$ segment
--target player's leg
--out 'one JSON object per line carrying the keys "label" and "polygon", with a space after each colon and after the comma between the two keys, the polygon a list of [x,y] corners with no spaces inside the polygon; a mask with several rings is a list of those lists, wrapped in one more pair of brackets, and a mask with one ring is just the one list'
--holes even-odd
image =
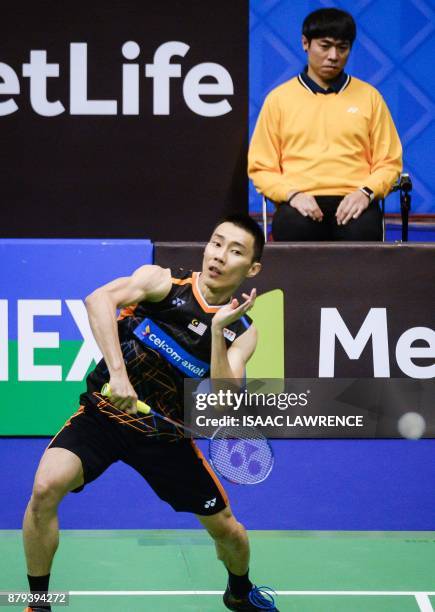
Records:
{"label": "player's leg", "polygon": [[[24,516],[23,527],[23,536],[29,584],[31,592],[47,592],[49,587],[50,572],[53,559],[58,546],[59,534],[57,511],[59,504],[64,496],[71,490],[83,485],[83,472],[81,460],[71,451],[61,448],[48,448],[41,459],[35,478],[31,497]],[[40,606],[35,610],[51,610],[50,606]]]}
{"label": "player's leg", "polygon": [[248,573],[250,553],[248,536],[243,525],[236,520],[229,506],[212,516],[205,516],[197,515],[198,519],[214,540],[218,559],[222,561],[230,573],[242,576]]}
{"label": "player's leg", "polygon": [[[31,592],[48,592],[51,566],[58,544],[58,527],[57,510],[60,502],[69,491],[80,492],[85,484],[95,479],[107,469],[119,456],[122,445],[122,433],[119,426],[113,423],[105,416],[95,411],[87,411],[82,407],[68,421],[63,429],[55,436],[42,458],[36,474],[31,498],[25,513],[23,528],[24,544],[28,570],[29,585]],[[50,610],[50,606],[38,606],[37,610],[42,609]]]}
{"label": "player's leg", "polygon": [[[250,593],[257,591],[249,579],[249,542],[245,529],[232,514],[225,491],[205,458],[195,443],[186,439],[169,441],[148,439],[144,435],[140,441],[137,434],[131,433],[132,441],[128,448],[128,452],[122,459],[140,473],[159,496],[177,511],[194,513],[214,539],[218,558],[222,560],[229,572],[229,584],[224,601],[226,606],[234,610],[253,610],[266,609],[277,610],[273,606],[266,608],[253,605],[249,600]],[[257,596],[259,601],[262,596],[258,592]]]}
{"label": "player's leg", "polygon": [[214,540],[218,559],[223,562],[228,572],[228,585],[223,598],[224,603],[228,609],[236,611],[262,610],[267,609],[277,611],[273,598],[270,594],[268,589],[264,590],[258,589],[253,585],[249,578],[249,568],[250,550],[248,537],[245,528],[234,516],[229,506],[219,512],[211,516],[196,515],[198,519]]}
{"label": "player's leg", "polygon": [[48,574],[51,568],[52,560],[58,545],[58,529],[57,508],[63,497],[71,490],[81,486],[83,482],[83,472],[81,460],[71,451],[61,448],[49,448],[44,453],[35,476],[33,491],[24,516],[23,531],[24,545],[28,571],[29,575],[38,576]]}

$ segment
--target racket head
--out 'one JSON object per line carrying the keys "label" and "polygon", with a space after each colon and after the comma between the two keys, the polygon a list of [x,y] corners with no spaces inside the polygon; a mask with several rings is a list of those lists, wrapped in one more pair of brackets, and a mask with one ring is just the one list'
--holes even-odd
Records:
{"label": "racket head", "polygon": [[272,448],[266,437],[256,429],[251,427],[238,428],[234,427],[220,427],[213,435],[209,442],[209,455],[212,466],[221,476],[232,483],[248,485],[261,483],[269,476],[274,464],[274,456]]}

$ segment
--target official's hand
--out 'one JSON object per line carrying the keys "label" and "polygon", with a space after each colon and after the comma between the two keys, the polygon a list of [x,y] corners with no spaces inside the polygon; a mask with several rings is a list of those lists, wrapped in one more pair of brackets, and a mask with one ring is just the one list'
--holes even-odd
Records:
{"label": "official's hand", "polygon": [[297,210],[301,214],[305,217],[309,217],[315,221],[321,222],[323,219],[323,213],[317,203],[313,196],[302,193],[299,193],[293,197],[289,205]]}
{"label": "official's hand", "polygon": [[110,400],[110,404],[121,410],[122,410],[129,414],[137,414],[137,409],[136,404],[138,397],[126,374],[118,376],[111,376],[109,382],[111,391]]}
{"label": "official's hand", "polygon": [[352,219],[357,219],[369,205],[369,198],[362,191],[358,190],[345,196],[338,206],[336,214],[337,225],[345,225]]}
{"label": "official's hand", "polygon": [[240,304],[236,298],[233,298],[230,303],[223,306],[217,311],[212,320],[212,329],[221,331],[221,330],[239,319],[249,310],[253,307],[256,297],[256,290],[255,288],[251,290],[250,294],[243,293],[242,296],[245,300]]}

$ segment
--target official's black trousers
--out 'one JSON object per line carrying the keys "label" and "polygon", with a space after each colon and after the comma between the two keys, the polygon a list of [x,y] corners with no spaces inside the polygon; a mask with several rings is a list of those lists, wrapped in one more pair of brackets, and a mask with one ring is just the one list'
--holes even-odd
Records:
{"label": "official's black trousers", "polygon": [[305,217],[294,208],[285,203],[279,205],[274,215],[272,225],[272,234],[275,241],[382,241],[383,237],[382,222],[382,215],[378,202],[373,201],[358,219],[352,219],[345,225],[337,225],[335,214],[338,206],[344,196],[314,196],[324,215],[322,222],[315,221],[309,217]]}

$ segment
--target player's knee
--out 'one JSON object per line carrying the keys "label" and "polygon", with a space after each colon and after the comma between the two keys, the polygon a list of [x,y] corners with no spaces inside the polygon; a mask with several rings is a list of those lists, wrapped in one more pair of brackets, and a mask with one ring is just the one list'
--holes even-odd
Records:
{"label": "player's knee", "polygon": [[50,479],[41,477],[36,479],[34,485],[30,502],[30,508],[34,513],[39,514],[56,508],[59,503],[65,494],[65,489],[62,487],[60,482],[53,479]]}
{"label": "player's knee", "polygon": [[242,524],[238,522],[229,509],[227,508],[220,514],[218,519],[207,529],[214,540],[223,542],[227,540],[235,541],[244,537],[244,528]]}

